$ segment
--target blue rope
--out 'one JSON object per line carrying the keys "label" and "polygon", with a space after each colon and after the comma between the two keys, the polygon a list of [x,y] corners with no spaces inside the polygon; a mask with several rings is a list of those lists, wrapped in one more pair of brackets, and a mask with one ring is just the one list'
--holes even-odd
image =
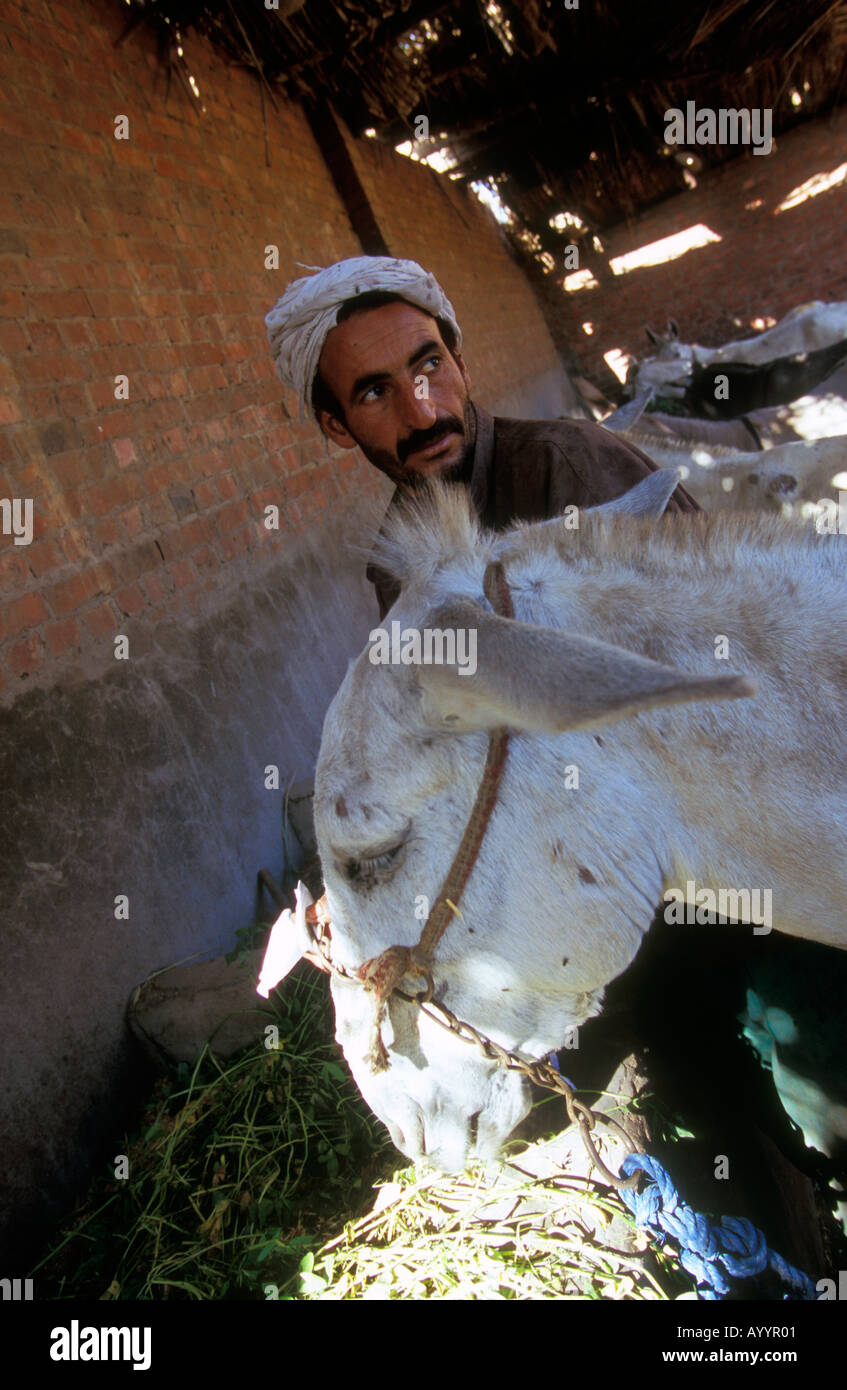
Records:
{"label": "blue rope", "polygon": [[[727,1274],[737,1278],[755,1277],[770,1269],[798,1299],[817,1300],[817,1288],[810,1279],[769,1248],[762,1232],[745,1218],[724,1217],[715,1227],[705,1215],[695,1212],[681,1200],[666,1170],[658,1161],[646,1154],[630,1154],[621,1164],[621,1173],[626,1177],[639,1170],[645,1172],[650,1180],[639,1193],[633,1189],[620,1189],[620,1195],[640,1226],[653,1229],[653,1238],[661,1246],[669,1234],[679,1246],[681,1265],[705,1288],[697,1291],[703,1300],[715,1300],[732,1290]],[[545,1060],[561,1075],[557,1053],[550,1053]],[[564,1077],[573,1090],[574,1083]]]}
{"label": "blue rope", "polygon": [[679,1196],[666,1170],[657,1160],[646,1154],[630,1154],[621,1165],[621,1173],[626,1177],[640,1170],[650,1179],[641,1192],[620,1188],[620,1195],[640,1227],[649,1227],[659,1246],[670,1235],[679,1247],[681,1264],[704,1288],[697,1290],[703,1300],[715,1300],[729,1293],[732,1287],[727,1277],[748,1278],[770,1271],[778,1276],[796,1298],[814,1301],[818,1296],[815,1285],[807,1276],[769,1249],[763,1233],[745,1218],[724,1217],[715,1225],[705,1216],[692,1210]]}

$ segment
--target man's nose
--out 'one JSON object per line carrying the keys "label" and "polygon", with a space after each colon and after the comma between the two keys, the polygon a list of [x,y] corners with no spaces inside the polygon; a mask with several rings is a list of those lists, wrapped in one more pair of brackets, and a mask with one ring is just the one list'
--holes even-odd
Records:
{"label": "man's nose", "polygon": [[[434,424],[437,418],[436,406],[428,397],[419,395],[421,387],[417,385],[418,379],[413,378],[404,383],[401,405],[403,424],[408,433],[429,428]],[[422,378],[424,391],[428,385],[426,377]]]}

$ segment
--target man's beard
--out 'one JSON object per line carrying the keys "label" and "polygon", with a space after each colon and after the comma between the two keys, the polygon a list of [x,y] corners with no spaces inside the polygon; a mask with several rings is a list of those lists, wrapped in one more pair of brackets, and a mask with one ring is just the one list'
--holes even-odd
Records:
{"label": "man's beard", "polygon": [[[473,434],[470,427],[471,417],[471,405],[469,395],[465,401],[464,421],[460,421],[456,416],[446,416],[439,420],[428,430],[415,432],[399,444],[397,456],[385,451],[367,447],[357,438],[358,444],[368,461],[398,484],[413,488],[421,487],[434,477],[449,483],[469,482],[474,449]],[[406,460],[415,452],[453,434],[462,435],[463,447],[458,460],[447,468],[426,474],[405,469]]]}

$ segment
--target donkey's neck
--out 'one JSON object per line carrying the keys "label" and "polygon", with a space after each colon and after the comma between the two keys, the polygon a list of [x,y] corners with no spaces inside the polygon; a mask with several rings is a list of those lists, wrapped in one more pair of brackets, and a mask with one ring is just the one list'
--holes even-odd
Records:
{"label": "donkey's neck", "polygon": [[847,696],[843,653],[847,650],[847,616],[843,602],[843,544],[773,518],[704,518],[689,529],[685,518],[638,524],[581,539],[569,552],[567,541],[529,545],[521,559],[515,553],[507,570],[517,619],[554,625],[608,642],[689,672],[750,674],[758,684],[751,699],[674,706],[632,716],[598,731],[627,767],[629,777],[653,790],[648,802],[659,818],[651,833],[668,888],[684,894],[725,889],[724,906],[762,908],[764,892],[773,889],[771,919],[775,929],[836,944],[847,912],[847,877],[842,873],[847,831],[842,772],[847,763]]}

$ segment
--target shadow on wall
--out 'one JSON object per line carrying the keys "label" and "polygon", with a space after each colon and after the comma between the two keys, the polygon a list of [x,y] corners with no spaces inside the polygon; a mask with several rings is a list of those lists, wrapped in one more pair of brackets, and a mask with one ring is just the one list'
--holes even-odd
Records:
{"label": "shadow on wall", "polygon": [[[282,800],[287,783],[312,776],[324,714],[351,657],[364,647],[378,610],[360,561],[345,553],[345,538],[360,538],[375,513],[363,508],[290,543],[284,558],[235,587],[194,627],[160,621],[130,638],[131,658],[99,678],[30,692],[0,714],[0,812],[7,842],[0,871],[4,924],[0,1005],[4,1044],[0,1147],[5,1178],[0,1206],[5,1261],[23,1259],[89,1175],[92,1162],[113,1164],[113,1146],[147,1074],[125,1029],[124,1012],[130,991],[151,971],[193,955],[231,950],[235,931],[253,920],[258,867],[282,870]],[[279,769],[277,789],[265,787],[270,765]],[[125,896],[127,917],[115,917],[118,896]]]}
{"label": "shadow on wall", "polygon": [[486,407],[494,416],[521,419],[532,419],[581,418],[586,416],[585,408],[564,368],[555,368],[542,373],[537,372],[530,378],[486,403]]}

